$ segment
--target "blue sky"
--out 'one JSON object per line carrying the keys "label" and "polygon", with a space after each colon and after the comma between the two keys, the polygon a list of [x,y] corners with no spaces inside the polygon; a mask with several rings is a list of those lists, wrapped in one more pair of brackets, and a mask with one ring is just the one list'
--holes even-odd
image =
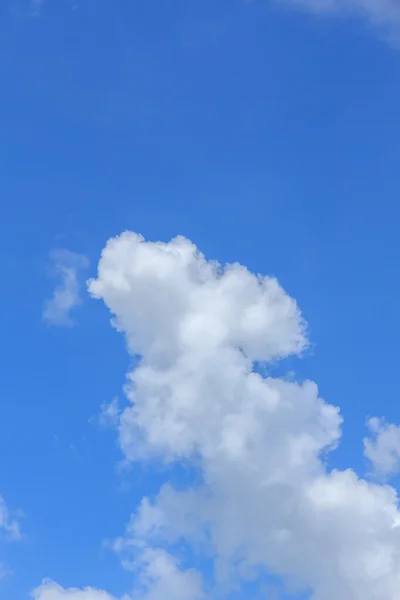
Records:
{"label": "blue sky", "polygon": [[[3,0],[0,7],[0,117],[1,245],[3,281],[1,342],[0,492],[9,514],[0,506],[0,560],[5,574],[0,580],[0,596],[12,600],[27,599],[46,577],[54,582],[36,590],[35,600],[105,600],[124,597],[146,600],[197,600],[196,578],[203,576],[206,598],[273,598],[265,586],[293,577],[315,593],[315,600],[392,599],[400,574],[400,541],[381,515],[397,516],[396,500],[382,499],[384,478],[396,489],[400,450],[396,348],[400,332],[398,266],[400,95],[400,8],[393,2],[356,2],[353,13],[324,2],[221,1],[165,2],[43,0],[39,6],[16,0]],[[344,420],[339,444],[335,416],[326,424],[317,398],[307,404],[298,385],[292,408],[303,407],[289,425],[280,417],[277,436],[253,430],[256,409],[244,395],[231,414],[221,398],[229,397],[227,347],[245,349],[246,360],[266,362],[266,373],[288,386],[276,393],[293,398],[288,381],[314,380],[327,405],[339,406]],[[232,481],[240,481],[242,462],[228,468],[219,454],[226,441],[212,427],[214,407],[239,423],[229,434],[229,452],[244,438],[249,446],[249,467],[274,469],[286,451],[280,440],[297,436],[300,425],[318,448],[300,467],[281,466],[293,508],[283,515],[273,510],[274,490],[256,489],[252,481],[242,480],[250,495],[242,498]],[[299,313],[285,313],[288,296],[279,296],[276,323],[266,326],[261,319],[272,310],[268,289],[262,297],[240,273],[233,294],[221,300],[217,275],[207,274],[207,303],[188,271],[205,267],[196,254],[190,263],[163,264],[163,253],[186,257],[190,239],[208,259],[245,265],[250,272],[274,276],[298,305],[308,325],[306,342]],[[171,382],[167,401],[185,402],[201,396],[204,382],[213,382],[198,416],[202,437],[178,404],[168,405],[163,414],[152,413],[150,387],[169,360],[189,388],[181,397]],[[320,515],[324,536],[311,532],[312,551],[327,556],[318,576],[296,553],[307,544],[308,511]],[[261,541],[236,529],[218,508],[232,496],[232,514],[260,514]],[[181,357],[168,324],[188,325],[183,314],[203,324]],[[372,498],[355,528],[361,543],[328,537],[353,521],[351,501],[360,507],[367,489]],[[157,563],[161,552],[165,561],[177,556],[183,561],[166,582],[158,572],[153,581],[146,568]],[[280,559],[264,509],[292,540]],[[263,307],[256,330],[234,324],[257,302]],[[141,234],[148,242],[141,242],[132,234],[110,246],[104,255],[104,273],[97,275],[97,264],[108,240],[127,230]],[[327,509],[321,497],[337,497],[330,487],[349,490],[344,506]],[[183,355],[205,376],[200,383],[180,371]],[[187,529],[173,517],[193,510],[199,518]],[[118,396],[119,408],[111,404],[109,428],[102,425],[101,411]],[[299,512],[300,490],[307,489],[314,504]],[[218,375],[204,366],[201,352],[219,364]],[[123,391],[128,371],[141,392]],[[237,559],[247,567],[224,575],[221,571]],[[122,335],[111,326],[108,308],[121,320]],[[143,497],[152,499],[148,517],[138,510]],[[146,519],[161,519],[160,532],[146,529]],[[167,482],[176,490],[167,500],[158,491]],[[224,341],[209,347],[219,326],[225,331]],[[134,369],[140,354],[152,377]],[[96,290],[85,290],[88,277],[97,277]],[[329,444],[338,445],[326,458],[319,458]],[[129,272],[129,264],[141,266],[144,275]],[[127,289],[118,287],[115,273],[127,282]],[[182,489],[198,495],[191,505]],[[178,234],[187,238],[171,246],[168,242]],[[231,309],[236,319],[225,323],[224,314]],[[180,415],[178,433],[169,415]],[[346,469],[354,469],[360,478],[354,483]],[[372,523],[371,540],[363,537],[366,526]],[[186,313],[174,313],[183,297]],[[368,434],[367,418],[384,418],[372,424]],[[255,569],[255,580],[249,582],[247,570]],[[366,573],[354,579],[361,563]],[[222,301],[223,311],[209,309]],[[365,557],[360,547],[372,548]]]}

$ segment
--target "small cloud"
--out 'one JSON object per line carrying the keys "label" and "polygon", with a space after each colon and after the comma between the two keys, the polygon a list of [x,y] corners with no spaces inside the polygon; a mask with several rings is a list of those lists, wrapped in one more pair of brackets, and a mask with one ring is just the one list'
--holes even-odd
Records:
{"label": "small cloud", "polygon": [[[19,511],[10,511],[3,497],[0,494],[0,532],[2,540],[9,541],[18,541],[22,539],[22,535],[19,522],[19,518],[24,515]],[[3,561],[1,556],[0,563],[0,580],[1,580],[13,574],[13,573]]]}
{"label": "small cloud", "polygon": [[17,519],[13,518],[11,514],[3,497],[0,495],[0,528],[11,540],[20,539],[21,535],[20,526]]}
{"label": "small cloud", "polygon": [[121,410],[119,405],[119,401],[116,396],[111,402],[102,404],[99,417],[99,423],[101,427],[106,428],[112,428],[117,427],[120,418]]}
{"label": "small cloud", "polygon": [[87,268],[89,263],[85,256],[66,250],[56,250],[51,253],[52,269],[52,275],[59,281],[51,298],[46,301],[43,312],[43,320],[51,325],[68,326],[74,325],[74,321],[71,317],[71,311],[81,303],[80,292],[80,287],[78,275],[81,270]]}
{"label": "small cloud", "polygon": [[367,425],[370,431],[371,435],[364,439],[364,454],[371,463],[373,470],[373,474],[378,477],[385,479],[400,473],[400,427],[387,423],[383,420],[375,417],[368,420]]}

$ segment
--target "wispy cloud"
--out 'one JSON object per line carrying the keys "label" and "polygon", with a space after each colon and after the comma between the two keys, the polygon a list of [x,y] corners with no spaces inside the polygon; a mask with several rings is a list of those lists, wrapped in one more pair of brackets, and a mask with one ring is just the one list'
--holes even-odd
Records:
{"label": "wispy cloud", "polygon": [[2,562],[0,562],[0,580],[1,580],[8,576],[10,572]]}
{"label": "wispy cloud", "polygon": [[118,399],[116,396],[111,402],[102,404],[100,414],[98,418],[99,423],[101,427],[106,428],[110,427],[114,427],[118,425],[121,412],[121,408],[120,408]]}
{"label": "wispy cloud", "polygon": [[17,519],[12,516],[3,497],[0,494],[0,529],[8,535],[12,539],[19,539],[21,536],[20,526]]}
{"label": "wispy cloud", "polygon": [[360,17],[372,25],[382,29],[389,34],[394,34],[400,32],[400,4],[399,0],[281,0],[282,2],[320,14],[345,15],[351,15]]}
{"label": "wispy cloud", "polygon": [[[1,537],[9,541],[21,540],[22,536],[20,526],[18,519],[9,509],[4,499],[0,494],[0,529]],[[12,573],[1,557],[0,564],[0,580],[3,579]]]}
{"label": "wispy cloud", "polygon": [[52,268],[51,271],[53,277],[58,281],[51,298],[46,301],[43,312],[43,318],[48,324],[63,326],[70,326],[75,323],[70,314],[81,302],[80,293],[79,272],[88,266],[88,260],[85,256],[66,250],[56,250],[51,253]]}

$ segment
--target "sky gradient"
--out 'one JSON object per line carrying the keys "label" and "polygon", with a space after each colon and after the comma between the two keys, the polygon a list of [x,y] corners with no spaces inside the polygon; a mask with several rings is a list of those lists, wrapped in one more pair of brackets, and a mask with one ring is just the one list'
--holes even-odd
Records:
{"label": "sky gradient", "polygon": [[397,600],[400,578],[400,510],[397,505],[400,441],[397,378],[400,288],[398,283],[400,167],[400,6],[397,0],[235,0],[180,2],[5,0],[0,7],[0,173],[3,274],[0,381],[0,596],[12,600],[184,600]]}

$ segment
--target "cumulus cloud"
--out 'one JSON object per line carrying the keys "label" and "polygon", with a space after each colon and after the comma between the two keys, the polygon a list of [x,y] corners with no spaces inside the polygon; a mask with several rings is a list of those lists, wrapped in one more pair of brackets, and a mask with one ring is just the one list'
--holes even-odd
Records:
{"label": "cumulus cloud", "polygon": [[[129,596],[125,595],[121,600],[203,600],[204,596],[201,590],[201,583],[200,576],[192,569],[181,569],[177,559],[164,550],[142,547],[136,556],[135,565],[126,567],[139,572],[134,591]],[[113,596],[103,590],[87,587],[82,589],[74,588],[65,588],[50,580],[46,580],[30,594],[34,600],[118,600]]]}
{"label": "cumulus cloud", "polygon": [[390,32],[398,31],[400,24],[400,5],[399,0],[282,0],[282,1],[303,9],[309,10],[315,13],[322,14],[352,15],[361,17],[373,25],[384,29]]}
{"label": "cumulus cloud", "polygon": [[[199,575],[192,569],[181,569],[177,559],[164,550],[141,547],[136,556],[135,564],[127,567],[139,572],[134,591],[130,596],[126,595],[121,600],[203,600],[204,596],[201,590],[201,583]],[[116,600],[116,598],[105,591],[89,587],[83,589],[73,588],[65,588],[50,580],[45,580],[39,587],[34,590],[31,595],[34,600]]]}
{"label": "cumulus cloud", "polygon": [[367,424],[371,432],[371,436],[364,439],[364,447],[365,455],[372,464],[374,474],[380,477],[386,478],[400,473],[400,427],[395,425],[386,423],[383,419],[371,418]]}
{"label": "cumulus cloud", "polygon": [[[144,579],[149,568],[142,556],[156,556],[161,573],[185,576],[185,569],[174,556],[182,543],[193,552],[213,559],[213,579],[206,578],[202,585],[212,598],[214,586],[236,586],[271,572],[283,578],[289,588],[309,591],[315,600],[397,600],[400,587],[400,515],[396,490],[360,478],[353,470],[328,470],[325,456],[339,444],[342,419],[338,408],[320,398],[316,384],[262,376],[258,366],[302,352],[307,346],[305,323],[295,301],[286,294],[275,279],[252,274],[246,268],[236,264],[223,266],[206,259],[189,240],[179,236],[168,243],[149,243],[137,234],[128,232],[108,242],[99,262],[97,278],[88,283],[91,295],[104,301],[112,313],[114,326],[125,334],[129,351],[136,358],[125,388],[129,404],[120,414],[118,425],[120,446],[127,460],[187,461],[202,473],[196,484],[182,491],[165,484],[156,498],[144,499],[117,545],[127,566],[135,564]],[[187,597],[195,599],[200,592],[199,574],[191,573]],[[146,598],[159,598],[157,572],[150,579]]]}
{"label": "cumulus cloud", "polygon": [[58,250],[51,253],[52,267],[52,273],[54,277],[58,282],[51,298],[46,301],[43,312],[43,319],[50,324],[54,325],[69,326],[74,324],[71,313],[81,302],[80,293],[79,272],[88,266],[88,261],[86,257],[66,250]]}

